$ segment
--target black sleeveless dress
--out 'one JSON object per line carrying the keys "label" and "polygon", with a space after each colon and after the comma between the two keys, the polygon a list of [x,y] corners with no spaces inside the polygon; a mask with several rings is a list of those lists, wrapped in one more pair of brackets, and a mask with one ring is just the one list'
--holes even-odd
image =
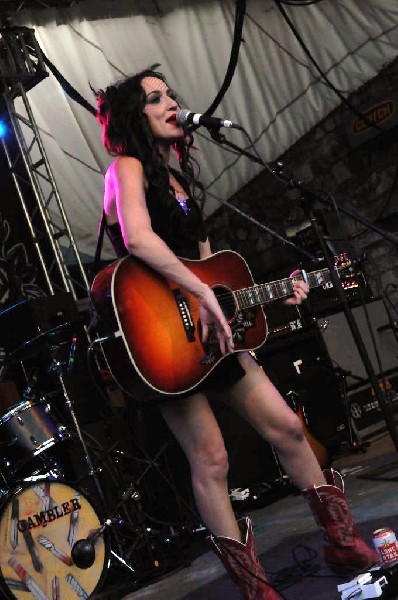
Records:
{"label": "black sleeveless dress", "polygon": [[[181,258],[194,259],[200,259],[198,242],[207,240],[207,233],[200,208],[195,200],[189,196],[187,200],[176,199],[171,192],[166,202],[160,202],[157,196],[156,189],[149,184],[146,194],[146,201],[152,228],[157,235],[162,238],[172,251]],[[128,252],[124,245],[119,223],[116,223],[110,226],[106,226],[106,231],[118,257],[126,256]],[[189,195],[185,182],[180,173],[172,169],[175,178]]]}
{"label": "black sleeveless dress", "polygon": [[[207,233],[201,210],[195,200],[189,196],[189,190],[183,177],[178,171],[172,170],[175,177],[188,195],[188,200],[178,200],[171,192],[166,202],[160,202],[153,186],[149,185],[146,194],[146,202],[151,221],[152,230],[162,238],[172,251],[179,257],[195,260],[200,258],[198,241],[205,242],[207,238]],[[220,390],[238,381],[246,373],[234,354],[224,358],[207,377],[204,382],[186,394],[165,395],[154,392],[154,400],[186,397],[197,391],[214,390]],[[105,224],[105,230],[114,248],[116,255],[120,258],[128,255],[122,235],[120,226],[117,222],[109,226]]]}

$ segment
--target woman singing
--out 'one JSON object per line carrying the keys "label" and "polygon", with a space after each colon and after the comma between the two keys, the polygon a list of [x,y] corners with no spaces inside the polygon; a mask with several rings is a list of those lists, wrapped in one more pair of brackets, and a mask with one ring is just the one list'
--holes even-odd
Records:
{"label": "woman singing", "polygon": [[[290,408],[250,352],[234,352],[233,333],[211,288],[181,262],[179,258],[202,259],[212,254],[200,208],[204,195],[203,188],[197,178],[191,153],[192,139],[175,120],[180,107],[175,93],[154,66],[98,92],[98,120],[102,127],[103,142],[109,153],[117,156],[106,172],[104,203],[106,229],[118,257],[132,254],[164,277],[174,281],[199,300],[202,335],[204,341],[211,331],[216,333],[220,350],[225,356],[207,379],[189,395],[159,396],[159,410],[187,456],[190,466],[194,497],[202,519],[209,531],[209,542],[238,586],[244,598],[274,600],[280,597],[268,582],[256,555],[250,520],[246,517],[237,521],[229,498],[227,480],[228,460],[222,435],[208,401],[208,392],[214,394],[249,423],[275,450],[287,476],[303,492],[324,535],[326,563],[336,572],[360,571],[377,561],[377,556],[357,534],[343,491],[342,483],[337,473],[330,469],[323,473],[303,433],[299,418]],[[309,287],[302,281],[295,281],[293,294],[284,302],[299,305],[307,296]],[[172,150],[176,153],[180,169],[174,170],[169,165]]]}

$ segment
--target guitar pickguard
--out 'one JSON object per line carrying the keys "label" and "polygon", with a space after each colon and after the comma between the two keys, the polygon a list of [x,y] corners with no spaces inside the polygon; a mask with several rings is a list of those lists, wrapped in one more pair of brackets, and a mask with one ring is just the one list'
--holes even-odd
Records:
{"label": "guitar pickguard", "polygon": [[247,330],[255,326],[255,312],[251,309],[245,309],[238,312],[234,321],[231,325],[231,328],[234,342],[245,343],[245,335]]}
{"label": "guitar pickguard", "polygon": [[[251,328],[255,327],[255,312],[251,309],[243,309],[238,312],[230,325],[232,332],[233,340],[235,344],[245,346],[246,331]],[[214,329],[210,330],[208,338],[206,342],[202,343],[205,354],[200,362],[201,364],[212,365],[220,358],[220,353],[218,340]]]}

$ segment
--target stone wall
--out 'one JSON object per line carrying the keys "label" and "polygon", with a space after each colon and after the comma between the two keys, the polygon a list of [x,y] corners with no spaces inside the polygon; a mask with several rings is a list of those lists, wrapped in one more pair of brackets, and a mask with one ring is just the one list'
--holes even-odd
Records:
{"label": "stone wall", "polygon": [[[341,104],[283,155],[280,159],[291,174],[313,190],[321,190],[333,196],[343,209],[353,210],[379,227],[398,236],[398,128],[393,119],[379,126],[382,130],[371,129],[355,147],[350,141],[347,126],[358,118],[345,104]],[[398,246],[344,214],[338,217],[331,204],[317,204],[321,210],[322,220],[326,220],[326,229],[329,236],[338,241],[330,242],[336,252],[349,251],[350,257],[362,259],[361,265],[368,279],[373,295],[377,297],[387,293],[393,304],[398,305],[398,292],[394,287],[398,282]],[[274,239],[271,235],[224,205],[208,219],[209,232],[216,249],[231,248],[243,255],[249,264],[257,281],[267,281],[275,272],[282,276],[288,275],[288,269],[299,262],[298,254]],[[308,223],[308,217],[303,210],[297,189],[288,189],[265,170],[235,194],[229,201],[254,218],[279,233],[292,235]],[[367,108],[386,98],[395,98],[395,114],[398,110],[398,59],[385,68],[379,75],[349,98],[349,102],[357,108]],[[306,231],[308,240],[307,247],[321,255],[310,230]],[[303,243],[299,233],[298,241]],[[344,241],[347,235],[350,241]]]}

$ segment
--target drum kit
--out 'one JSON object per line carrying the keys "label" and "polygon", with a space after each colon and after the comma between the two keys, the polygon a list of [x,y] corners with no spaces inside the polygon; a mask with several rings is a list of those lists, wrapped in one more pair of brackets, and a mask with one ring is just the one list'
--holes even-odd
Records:
{"label": "drum kit", "polygon": [[[149,556],[155,546],[148,536],[149,529],[143,515],[136,479],[132,482],[118,476],[117,468],[113,470],[114,492],[112,509],[105,493],[101,470],[94,462],[106,462],[101,458],[108,453],[108,463],[125,459],[121,451],[97,452],[98,461],[92,460],[89,436],[80,427],[68,389],[68,379],[73,368],[78,337],[73,323],[62,323],[14,346],[7,337],[0,339],[0,346],[6,349],[0,372],[0,596],[11,600],[67,600],[88,599],[101,588],[111,565],[121,566],[135,588],[140,587],[137,565],[131,563],[131,555],[123,554],[123,544],[117,531],[121,523],[130,528],[128,545],[147,544]],[[72,453],[83,457],[84,475],[78,479],[72,473],[68,458]],[[58,389],[41,392],[38,371],[52,374]],[[0,313],[0,337],[9,327],[8,310]],[[18,385],[9,376],[17,371],[23,373],[24,385]],[[54,400],[55,396],[62,401],[62,410]],[[32,371],[31,364],[44,363]],[[80,487],[81,480],[88,482],[87,486]]]}

